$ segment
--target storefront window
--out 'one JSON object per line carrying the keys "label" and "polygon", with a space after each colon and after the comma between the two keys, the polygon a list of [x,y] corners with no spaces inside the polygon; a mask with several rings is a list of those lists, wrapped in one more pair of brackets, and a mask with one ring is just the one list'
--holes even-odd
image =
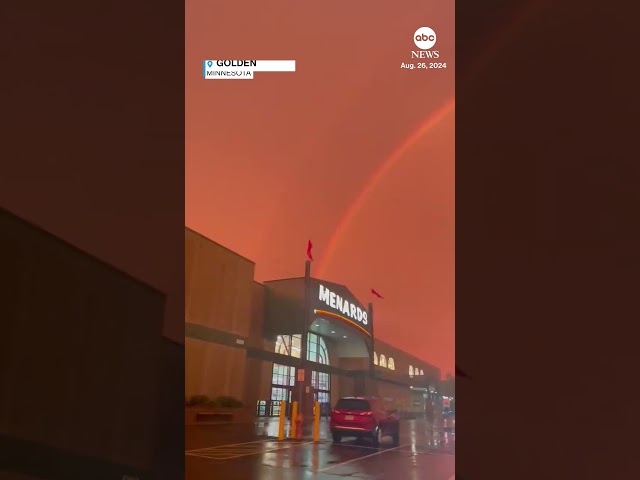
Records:
{"label": "storefront window", "polygon": [[327,373],[312,371],[312,386],[317,390],[330,391],[329,374]]}
{"label": "storefront window", "polygon": [[424,374],[423,370],[421,368],[420,373],[420,375],[423,376]]}
{"label": "storefront window", "polygon": [[265,413],[270,416],[279,416],[281,407],[280,402],[284,400],[289,403],[291,402],[291,390],[287,388],[272,387],[271,392],[271,398],[270,407],[268,413],[265,407]]}
{"label": "storefront window", "polygon": [[[307,360],[317,363],[326,364],[330,364],[329,360],[328,351],[324,339],[320,336],[313,333],[308,333],[307,356]],[[278,335],[276,340],[275,349],[275,353],[300,358],[301,354],[301,335]]]}
{"label": "storefront window", "polygon": [[289,393],[288,395],[289,390],[284,388],[272,388],[271,400],[274,401],[283,401],[281,400],[289,401]]}
{"label": "storefront window", "polygon": [[301,352],[301,335],[278,335],[276,342],[275,348],[275,352],[279,354],[300,358]]}
{"label": "storefront window", "polygon": [[378,357],[376,352],[374,351],[373,361],[374,365],[378,365]]}
{"label": "storefront window", "polygon": [[414,370],[413,366],[410,365],[409,368],[409,375],[412,379],[414,375]]}
{"label": "storefront window", "polygon": [[[275,416],[279,414],[279,401],[284,400],[290,403],[292,391],[296,381],[296,368],[274,363],[272,372],[271,405],[268,415]],[[321,405],[323,415],[327,415],[330,410],[330,374],[322,372],[312,371],[311,383],[317,400]],[[329,358],[327,346],[323,338],[317,334],[309,333],[307,339],[307,360],[316,363],[329,365]],[[280,335],[276,337],[275,353],[297,358],[301,358],[301,335]]]}
{"label": "storefront window", "polygon": [[379,362],[379,366],[382,367],[387,368],[387,363],[386,358],[382,353],[379,358],[380,358]]}
{"label": "storefront window", "polygon": [[279,335],[277,338],[275,348],[275,353],[281,354],[284,355],[290,355],[290,346],[287,341],[287,339],[291,338],[289,336],[285,336]]}
{"label": "storefront window", "polygon": [[320,403],[320,407],[321,415],[324,416],[328,415],[330,411],[330,376],[328,373],[312,371],[311,383],[314,391],[316,401]]}
{"label": "storefront window", "polygon": [[318,397],[317,401],[321,403],[322,404],[328,404],[330,401],[329,393],[327,392],[318,392]]}
{"label": "storefront window", "polygon": [[[312,371],[311,384],[315,394],[315,400],[319,402],[322,416],[328,415],[330,411],[330,375],[324,372]],[[323,337],[313,333],[309,333],[307,347],[307,359],[312,362],[328,365],[329,361],[328,349]]]}
{"label": "storefront window", "polygon": [[300,358],[301,354],[301,335],[293,335],[292,338],[292,356],[296,358]]}
{"label": "storefront window", "polygon": [[395,370],[395,366],[393,358],[390,357],[388,360],[388,368],[391,370]]}
{"label": "storefront window", "polygon": [[314,362],[328,365],[330,363],[328,353],[324,339],[320,336],[313,333],[308,333],[307,356],[307,360]]}
{"label": "storefront window", "polygon": [[272,374],[272,385],[289,386],[293,386],[295,381],[295,367],[291,367],[277,364],[274,364]]}

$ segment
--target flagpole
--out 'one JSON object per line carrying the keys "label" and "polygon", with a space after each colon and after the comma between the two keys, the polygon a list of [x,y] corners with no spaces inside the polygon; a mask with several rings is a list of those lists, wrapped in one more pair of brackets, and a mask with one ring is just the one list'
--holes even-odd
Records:
{"label": "flagpole", "polygon": [[305,379],[301,382],[297,382],[300,384],[299,393],[299,405],[298,410],[302,415],[305,411],[304,408],[305,392],[304,393],[305,385],[310,383],[310,377],[308,380],[306,376],[311,374],[306,371],[307,357],[307,349],[308,341],[307,339],[311,300],[310,302],[311,280],[311,261],[306,259],[305,266],[305,285],[304,308],[304,312],[302,316],[301,350],[300,361],[300,368],[304,371]]}
{"label": "flagpole", "polygon": [[373,319],[373,303],[369,301],[368,306],[368,320],[371,326],[370,328],[371,334],[371,351],[369,356],[370,374],[370,378],[375,378],[375,371],[373,359],[375,350],[374,324]]}

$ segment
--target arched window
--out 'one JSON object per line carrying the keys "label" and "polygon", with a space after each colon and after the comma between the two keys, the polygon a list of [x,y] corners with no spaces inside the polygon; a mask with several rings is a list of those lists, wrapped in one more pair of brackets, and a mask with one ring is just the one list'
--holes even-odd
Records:
{"label": "arched window", "polygon": [[[268,415],[279,416],[280,400],[291,402],[295,384],[296,368],[273,363],[271,398],[274,406]],[[320,403],[323,411],[329,409],[330,401],[330,390],[331,380],[329,372],[311,371],[311,384],[314,390],[314,399]],[[309,333],[307,337],[307,360],[317,363],[326,365],[330,363],[327,346],[323,338],[317,334]],[[300,358],[301,354],[301,335],[280,335],[275,339],[275,353]]]}
{"label": "arched window", "polygon": [[330,363],[329,360],[328,351],[323,337],[313,333],[308,333],[307,360],[314,362],[328,365]]}
{"label": "arched window", "polygon": [[277,338],[275,346],[275,353],[286,355],[289,355],[290,349],[290,345],[288,341],[289,339],[290,341],[290,336],[286,336],[278,335]]}
{"label": "arched window", "polygon": [[395,366],[393,358],[390,357],[388,360],[388,368],[391,370],[395,370]]}
{"label": "arched window", "polygon": [[276,340],[275,349],[275,353],[300,358],[301,352],[301,335],[278,335]]}
{"label": "arched window", "polygon": [[[323,364],[329,364],[328,350],[324,339],[320,336],[313,333],[308,333],[307,358],[310,361]],[[301,335],[278,335],[276,341],[275,348],[275,352],[279,354],[300,358],[301,352]]]}
{"label": "arched window", "polygon": [[374,365],[378,365],[378,357],[376,352],[374,350],[373,361]]}
{"label": "arched window", "polygon": [[379,358],[379,366],[382,367],[387,368],[387,362],[386,358],[382,353]]}
{"label": "arched window", "polygon": [[410,365],[409,368],[409,375],[412,379],[414,375],[414,370],[413,366]]}
{"label": "arched window", "polygon": [[420,371],[420,375],[423,376],[424,376],[424,373],[422,369]]}
{"label": "arched window", "polygon": [[[311,373],[311,382],[314,392],[314,400],[319,402],[321,406],[321,411],[325,411],[330,408],[330,391],[331,379],[329,373],[313,370]],[[327,345],[323,337],[314,333],[308,333],[307,340],[307,360],[313,362],[320,364],[329,365],[330,362]]]}

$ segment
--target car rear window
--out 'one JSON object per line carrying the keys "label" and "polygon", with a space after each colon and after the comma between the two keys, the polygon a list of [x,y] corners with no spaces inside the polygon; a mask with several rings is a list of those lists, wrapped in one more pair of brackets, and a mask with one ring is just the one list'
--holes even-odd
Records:
{"label": "car rear window", "polygon": [[358,411],[370,411],[370,406],[368,401],[359,399],[340,399],[337,403],[336,408],[337,410]]}

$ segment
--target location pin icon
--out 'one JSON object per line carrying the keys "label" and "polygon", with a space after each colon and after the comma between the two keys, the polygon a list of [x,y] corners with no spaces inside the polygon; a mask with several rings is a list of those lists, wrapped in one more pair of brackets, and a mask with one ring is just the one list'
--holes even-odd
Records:
{"label": "location pin icon", "polygon": [[212,67],[213,63],[212,61],[208,61],[207,63],[208,67]]}

